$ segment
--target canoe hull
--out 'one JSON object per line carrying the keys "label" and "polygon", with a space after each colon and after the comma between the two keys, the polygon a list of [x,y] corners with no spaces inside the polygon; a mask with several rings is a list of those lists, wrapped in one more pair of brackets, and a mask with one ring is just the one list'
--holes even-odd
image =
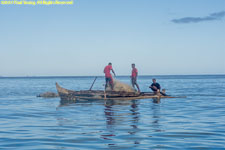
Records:
{"label": "canoe hull", "polygon": [[145,99],[158,98],[156,99],[167,98],[182,98],[180,97],[164,96],[160,95],[160,96],[153,94],[155,93],[145,92],[140,92],[142,93],[134,92],[120,92],[110,91],[94,90],[76,91],[70,90],[63,88],[57,83],[56,84],[56,88],[60,97],[62,101],[68,101],[87,100],[130,100]]}

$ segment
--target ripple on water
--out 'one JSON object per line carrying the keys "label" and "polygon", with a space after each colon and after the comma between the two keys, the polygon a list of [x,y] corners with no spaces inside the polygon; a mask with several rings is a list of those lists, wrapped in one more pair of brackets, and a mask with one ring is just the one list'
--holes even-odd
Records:
{"label": "ripple on water", "polygon": [[[157,103],[150,99],[130,101],[90,101],[67,104],[61,104],[59,98],[49,99],[38,98],[34,96],[47,91],[55,91],[55,81],[59,82],[69,88],[85,89],[88,83],[92,83],[93,78],[55,78],[25,79],[1,80],[0,91],[0,149],[74,149],[156,149],[154,150],[163,149],[225,149],[224,140],[225,142],[225,111],[224,107],[225,99],[223,83],[225,83],[225,77],[221,77],[217,80],[212,77],[195,77],[174,77],[168,77],[159,76],[158,78],[162,86],[166,88],[171,95],[180,95],[187,96],[187,98],[173,99],[163,99]],[[147,86],[152,77],[141,77],[139,80],[141,89],[149,90]],[[104,82],[104,78],[100,78],[98,83]],[[129,81],[127,78],[123,77],[124,80]]]}

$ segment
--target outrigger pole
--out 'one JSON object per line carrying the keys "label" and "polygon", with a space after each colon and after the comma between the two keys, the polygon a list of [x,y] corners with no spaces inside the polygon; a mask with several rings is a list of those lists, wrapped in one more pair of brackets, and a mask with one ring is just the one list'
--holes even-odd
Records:
{"label": "outrigger pole", "polygon": [[97,78],[96,76],[89,90],[91,90]]}

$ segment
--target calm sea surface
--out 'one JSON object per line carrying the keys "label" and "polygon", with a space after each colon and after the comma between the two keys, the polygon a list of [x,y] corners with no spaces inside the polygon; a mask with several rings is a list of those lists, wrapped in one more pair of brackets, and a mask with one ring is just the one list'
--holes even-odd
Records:
{"label": "calm sea surface", "polygon": [[[89,89],[95,77],[38,77],[16,78],[0,78],[0,149],[20,149],[25,150],[30,149],[34,150],[51,149],[99,149],[150,149],[154,150],[169,149],[225,149],[225,75],[210,75],[198,76],[154,76],[163,88],[167,89],[167,93],[174,96],[187,96],[187,98],[167,99],[162,99],[159,103],[155,103],[152,99],[148,99],[127,101],[104,101],[100,100],[92,101],[80,102],[69,104],[61,104],[59,98],[44,99],[35,96],[48,91],[56,92],[55,86],[55,82],[68,89],[81,90]],[[150,91],[148,87],[151,83],[152,76],[142,76],[137,80],[142,91]],[[104,77],[98,77],[93,89],[103,89]],[[116,78],[126,83],[130,83],[129,77],[118,77]]]}

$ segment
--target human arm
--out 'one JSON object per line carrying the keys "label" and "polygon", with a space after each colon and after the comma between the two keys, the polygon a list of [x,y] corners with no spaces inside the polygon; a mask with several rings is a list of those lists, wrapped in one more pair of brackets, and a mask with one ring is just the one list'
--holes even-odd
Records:
{"label": "human arm", "polygon": [[152,83],[149,87],[149,88],[153,88],[153,84]]}
{"label": "human arm", "polygon": [[151,86],[148,87],[150,88],[154,91],[159,91],[158,84],[156,84],[152,83]]}
{"label": "human arm", "polygon": [[115,77],[116,75],[113,69],[111,69],[114,75]]}

